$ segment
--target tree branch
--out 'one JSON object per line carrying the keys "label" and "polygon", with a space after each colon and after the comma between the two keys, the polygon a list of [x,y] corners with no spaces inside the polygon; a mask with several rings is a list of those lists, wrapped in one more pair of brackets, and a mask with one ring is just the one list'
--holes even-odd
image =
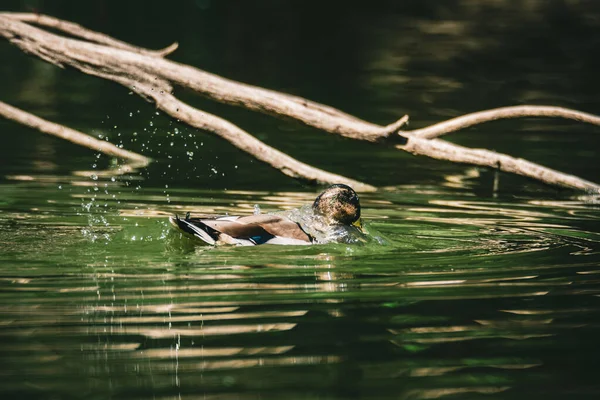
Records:
{"label": "tree branch", "polygon": [[402,132],[423,138],[430,139],[434,138],[479,124],[494,120],[527,117],[552,117],[569,119],[588,123],[593,125],[600,126],[600,117],[587,113],[562,107],[548,106],[524,105],[520,106],[514,106],[504,107],[483,111],[473,113],[461,116],[420,129],[413,130]]}
{"label": "tree branch", "polygon": [[[130,66],[125,70],[118,60],[107,60],[94,54],[77,54],[67,47],[63,49],[57,49],[40,45],[23,36],[15,36],[13,40],[23,49],[32,54],[37,55],[56,65],[70,65],[88,74],[117,82],[129,88],[144,97],[155,101],[157,107],[173,117],[190,125],[216,134],[247,153],[279,170],[290,177],[301,179],[313,183],[345,183],[362,192],[375,191],[375,187],[371,185],[336,174],[330,173],[303,163],[265,144],[233,124],[218,117],[196,109],[180,101],[170,94],[172,89],[169,83],[165,80],[134,66]],[[75,135],[66,135],[62,137],[75,143],[84,144],[84,139]],[[54,128],[70,129],[58,125]],[[80,134],[90,139],[96,141],[84,134]],[[3,21],[0,15],[0,26]],[[30,114],[31,118],[38,118]],[[109,145],[110,143],[98,141]]]}
{"label": "tree branch", "polygon": [[[255,139],[234,125],[217,117],[192,108],[170,95],[171,83],[190,88],[211,99],[265,113],[291,118],[328,132],[359,140],[396,143],[396,148],[418,155],[425,155],[433,158],[494,168],[532,178],[552,185],[600,192],[600,185],[523,160],[487,150],[465,148],[439,139],[429,139],[445,133],[495,119],[528,116],[544,116],[563,117],[598,124],[599,117],[573,110],[556,107],[528,106],[509,107],[472,114],[426,128],[413,131],[398,131],[407,122],[407,115],[386,127],[364,121],[333,108],[301,98],[229,80],[192,67],[128,48],[113,46],[104,39],[103,45],[58,36],[20,22],[14,15],[0,13],[0,34],[26,52],[34,54],[59,66],[70,65],[86,73],[120,82],[146,97],[154,99],[158,107],[177,118],[186,117],[191,125],[214,132],[255,157],[266,162],[290,176],[299,177],[312,181],[337,182],[341,178],[352,181],[337,175],[317,175],[317,171],[328,174],[301,163]],[[363,185],[363,190],[373,190],[371,185]],[[32,18],[21,14],[20,19]]]}
{"label": "tree branch", "polygon": [[315,183],[344,183],[351,186],[358,191],[376,191],[375,187],[343,176],[324,171],[301,162],[265,144],[230,122],[223,119],[190,106],[164,91],[157,91],[146,85],[135,84],[132,88],[137,93],[154,99],[158,108],[175,118],[197,128],[212,132],[249,154],[279,170],[283,173],[293,178],[300,178]]}
{"label": "tree branch", "polygon": [[108,142],[94,138],[88,135],[70,128],[43,119],[0,101],[0,115],[6,118],[36,129],[47,134],[67,140],[71,142],[104,154],[131,161],[142,167],[147,166],[151,161],[151,159],[137,153],[122,149]]}
{"label": "tree branch", "polygon": [[41,30],[21,22],[9,14],[0,13],[0,30],[2,35],[29,53],[32,45],[38,47],[38,56],[45,56],[47,52],[63,52],[74,60],[94,62],[97,67],[102,67],[104,63],[120,64],[123,71],[133,67],[155,75],[174,84],[189,88],[207,97],[223,103],[242,106],[249,109],[274,115],[291,117],[310,126],[332,133],[355,139],[377,142],[393,133],[394,124],[384,127],[364,121],[333,108],[302,98],[229,80],[187,65],[168,60],[142,54],[138,51],[128,51],[120,47],[109,47],[58,36]]}
{"label": "tree branch", "polygon": [[435,159],[483,166],[510,173],[521,175],[550,185],[600,193],[600,185],[580,178],[573,175],[566,174],[523,159],[515,158],[507,155],[484,149],[473,149],[457,145],[438,139],[426,139],[414,137],[410,139],[406,145],[398,145],[397,148],[415,154],[428,156]]}
{"label": "tree branch", "polygon": [[172,53],[178,48],[178,43],[175,42],[163,49],[157,50],[150,50],[138,47],[116,39],[104,34],[89,30],[76,23],[62,20],[49,16],[41,14],[6,12],[1,13],[1,14],[23,22],[30,22],[38,25],[56,29],[74,36],[93,42],[138,53],[152,56],[163,57]]}

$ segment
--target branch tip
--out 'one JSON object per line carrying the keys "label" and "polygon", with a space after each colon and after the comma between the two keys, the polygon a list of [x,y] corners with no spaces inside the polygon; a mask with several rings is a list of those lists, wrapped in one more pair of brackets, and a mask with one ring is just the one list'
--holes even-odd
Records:
{"label": "branch tip", "polygon": [[409,118],[408,114],[403,116],[403,117],[393,123],[389,124],[390,125],[385,126],[382,132],[386,133],[389,135],[396,132],[397,131],[408,122]]}
{"label": "branch tip", "polygon": [[163,49],[156,50],[155,52],[158,56],[163,57],[164,57],[172,53],[176,50],[177,50],[179,46],[178,42],[175,42],[170,45],[166,47]]}

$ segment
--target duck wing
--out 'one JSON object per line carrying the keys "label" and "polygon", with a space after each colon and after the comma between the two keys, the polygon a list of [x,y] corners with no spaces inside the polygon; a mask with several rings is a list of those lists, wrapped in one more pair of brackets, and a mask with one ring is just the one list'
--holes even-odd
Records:
{"label": "duck wing", "polygon": [[298,224],[284,217],[273,215],[264,214],[240,217],[196,218],[189,218],[181,219],[177,217],[171,219],[171,223],[183,231],[193,235],[207,243],[213,245],[221,243],[243,245],[254,245],[267,243],[274,244],[308,244],[312,242],[310,236],[306,234]]}
{"label": "duck wing", "polygon": [[312,243],[312,238],[304,231],[298,223],[294,222],[287,218],[276,215],[263,214],[259,215],[251,215],[238,218],[235,222],[250,227],[259,227],[275,238],[295,240],[308,243]]}

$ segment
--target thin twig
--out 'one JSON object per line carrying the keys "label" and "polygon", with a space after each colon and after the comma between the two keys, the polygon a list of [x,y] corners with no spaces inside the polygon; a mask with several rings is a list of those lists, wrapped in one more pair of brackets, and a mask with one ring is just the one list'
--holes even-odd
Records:
{"label": "thin twig", "polygon": [[6,118],[36,129],[42,132],[67,140],[71,142],[104,154],[136,162],[137,165],[146,166],[151,162],[151,159],[137,153],[122,149],[109,142],[94,138],[86,134],[64,126],[43,119],[0,101],[0,115]]}
{"label": "thin twig", "polygon": [[163,57],[172,53],[178,48],[178,43],[175,42],[163,49],[155,50],[150,50],[138,47],[116,39],[104,34],[90,30],[76,23],[62,20],[49,16],[41,14],[9,12],[4,12],[0,15],[5,15],[16,19],[23,22],[30,22],[37,25],[49,27],[89,41],[142,54],[153,56]]}
{"label": "thin twig", "polygon": [[527,117],[554,117],[574,120],[600,126],[600,117],[595,115],[579,111],[561,107],[549,106],[523,105],[497,108],[464,115],[445,121],[421,129],[399,132],[402,134],[409,133],[414,136],[430,139],[486,122],[494,120]]}

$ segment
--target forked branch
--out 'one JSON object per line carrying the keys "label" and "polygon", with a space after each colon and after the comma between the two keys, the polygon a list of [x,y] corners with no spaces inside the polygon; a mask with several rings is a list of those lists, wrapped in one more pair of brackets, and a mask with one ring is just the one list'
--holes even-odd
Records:
{"label": "forked branch", "polygon": [[[38,15],[0,13],[0,34],[25,51],[60,66],[71,66],[85,73],[116,81],[130,88],[146,98],[152,98],[160,108],[172,116],[193,126],[213,132],[247,153],[292,177],[323,183],[346,182],[361,190],[375,190],[372,186],[320,170],[300,162],[266,145],[229,122],[194,108],[180,101],[171,94],[171,85],[183,86],[217,101],[273,115],[295,119],[307,125],[352,139],[395,144],[399,150],[443,160],[495,168],[528,177],[551,185],[600,192],[600,185],[523,160],[493,151],[467,148],[434,138],[453,131],[496,119],[522,117],[560,117],[600,125],[600,117],[559,107],[535,106],[506,107],[467,115],[425,128],[409,131],[400,131],[408,119],[407,115],[386,127],[361,120],[331,107],[294,96],[229,80],[193,67],[162,58],[168,51],[153,51],[139,48],[68,22]],[[89,41],[63,37],[32,26],[22,21],[33,22],[58,29]]]}

